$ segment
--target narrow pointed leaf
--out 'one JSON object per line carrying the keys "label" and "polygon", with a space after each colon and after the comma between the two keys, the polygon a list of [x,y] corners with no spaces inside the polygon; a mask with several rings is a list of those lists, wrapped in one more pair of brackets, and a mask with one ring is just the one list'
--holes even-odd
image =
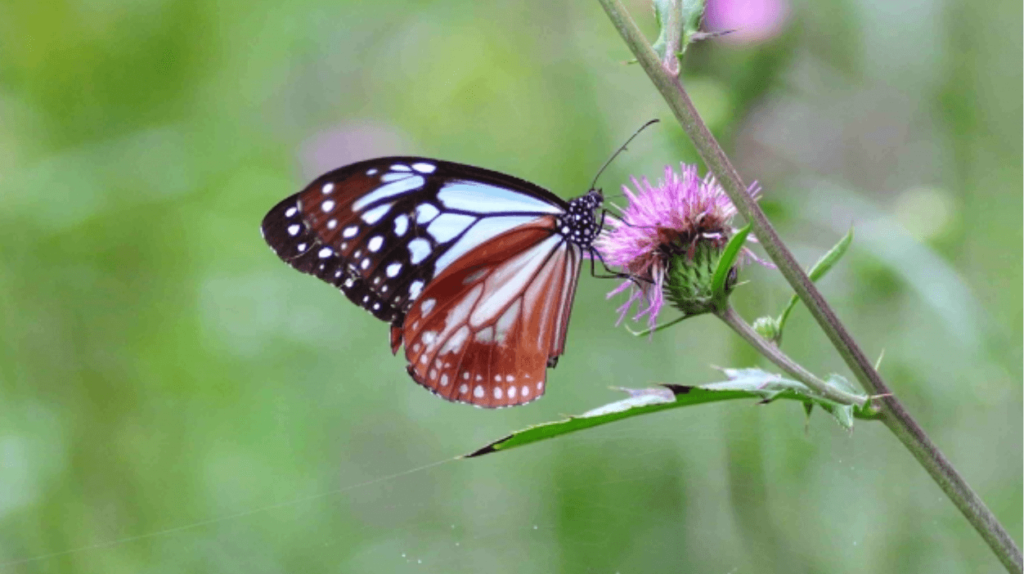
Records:
{"label": "narrow pointed leaf", "polygon": [[746,239],[751,230],[751,225],[748,224],[736,232],[727,244],[721,255],[712,280],[712,295],[719,305],[724,305],[727,298],[726,287],[727,278],[746,241]]}
{"label": "narrow pointed leaf", "polygon": [[781,399],[801,401],[805,406],[805,412],[809,417],[811,406],[820,406],[835,417],[844,428],[851,429],[854,418],[872,419],[877,417],[867,410],[844,407],[820,397],[803,384],[759,369],[721,369],[729,380],[700,386],[668,384],[650,389],[619,389],[629,393],[629,397],[566,419],[532,426],[492,442],[463,457],[469,458],[514,448],[629,418],[651,414],[665,410],[736,399],[753,399],[760,403],[769,403]]}
{"label": "narrow pointed leaf", "polygon": [[690,317],[689,315],[684,315],[663,324],[637,332],[630,329],[627,325],[626,329],[633,335],[637,337],[648,335],[668,328]]}
{"label": "narrow pointed leaf", "polygon": [[[816,281],[825,275],[842,257],[846,252],[852,242],[853,236],[853,230],[852,227],[841,240],[820,258],[808,272],[808,275],[811,281]],[[781,339],[785,325],[789,316],[800,299],[794,294],[777,320],[777,335],[774,340],[778,343]]]}

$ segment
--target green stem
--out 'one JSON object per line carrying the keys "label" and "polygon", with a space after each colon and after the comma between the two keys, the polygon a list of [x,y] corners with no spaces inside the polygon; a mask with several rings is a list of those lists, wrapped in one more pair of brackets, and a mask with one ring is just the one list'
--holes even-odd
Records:
{"label": "green stem", "polygon": [[715,314],[760,353],[797,380],[805,384],[823,397],[840,404],[862,406],[866,403],[863,397],[845,392],[826,383],[794,361],[777,346],[761,337],[730,305],[726,305],[724,309]]}
{"label": "green stem", "polygon": [[682,19],[681,0],[670,0],[671,7],[668,12],[663,28],[666,33],[666,38],[665,53],[662,60],[662,64],[666,72],[670,75],[678,78],[681,68],[679,54],[681,50],[682,40]]}
{"label": "green stem", "polygon": [[614,25],[655,86],[662,95],[684,130],[691,139],[707,166],[716,176],[738,211],[753,227],[753,231],[762,246],[808,309],[858,380],[871,394],[878,395],[882,419],[886,425],[914,456],[981,535],[1008,570],[1018,574],[1024,572],[1024,560],[1019,549],[1000,523],[896,398],[784,244],[756,202],[750,196],[739,175],[718,143],[700,117],[678,78],[667,71],[650,45],[619,0],[599,0]]}

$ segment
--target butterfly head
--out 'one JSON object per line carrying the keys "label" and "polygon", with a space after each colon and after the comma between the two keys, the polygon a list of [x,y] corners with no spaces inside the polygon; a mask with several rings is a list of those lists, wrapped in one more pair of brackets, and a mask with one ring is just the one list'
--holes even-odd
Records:
{"label": "butterfly head", "polygon": [[590,248],[600,230],[596,212],[603,204],[603,193],[598,189],[591,189],[587,194],[570,200],[568,210],[559,222],[559,231],[573,243],[585,248]]}

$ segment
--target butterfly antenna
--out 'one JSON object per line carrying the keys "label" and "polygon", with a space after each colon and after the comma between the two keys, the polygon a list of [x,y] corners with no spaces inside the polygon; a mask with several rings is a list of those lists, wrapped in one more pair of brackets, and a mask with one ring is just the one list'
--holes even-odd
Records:
{"label": "butterfly antenna", "polygon": [[646,128],[660,121],[659,119],[652,119],[646,123],[630,136],[623,145],[614,152],[598,171],[589,189],[595,189],[596,183],[601,174],[620,153],[626,150],[628,145]]}

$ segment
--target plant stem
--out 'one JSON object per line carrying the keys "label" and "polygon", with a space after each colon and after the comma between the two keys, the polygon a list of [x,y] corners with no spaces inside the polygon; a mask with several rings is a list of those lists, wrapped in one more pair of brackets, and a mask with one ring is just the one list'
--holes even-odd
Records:
{"label": "plant stem", "polygon": [[726,305],[723,310],[716,312],[717,316],[759,352],[783,370],[818,393],[823,397],[840,404],[862,406],[866,402],[864,397],[848,393],[829,385],[794,361],[777,346],[761,337],[751,326],[738,315],[732,306]]}
{"label": "plant stem", "polygon": [[880,401],[882,420],[927,471],[986,541],[1008,571],[1020,574],[1024,569],[1024,560],[1019,549],[999,522],[892,393],[784,244],[758,205],[750,196],[739,175],[718,143],[700,117],[678,78],[667,71],[647,40],[618,0],[599,0],[614,25],[655,86],[662,95],[684,130],[691,139],[707,166],[716,176],[738,211],[753,227],[753,231],[762,246],[808,309],[858,380],[872,394],[881,396]]}
{"label": "plant stem", "polygon": [[662,61],[662,65],[668,74],[674,77],[678,77],[681,71],[679,55],[681,50],[682,36],[682,19],[681,0],[670,0],[670,8],[666,17],[663,28],[666,34],[666,40],[665,53]]}

